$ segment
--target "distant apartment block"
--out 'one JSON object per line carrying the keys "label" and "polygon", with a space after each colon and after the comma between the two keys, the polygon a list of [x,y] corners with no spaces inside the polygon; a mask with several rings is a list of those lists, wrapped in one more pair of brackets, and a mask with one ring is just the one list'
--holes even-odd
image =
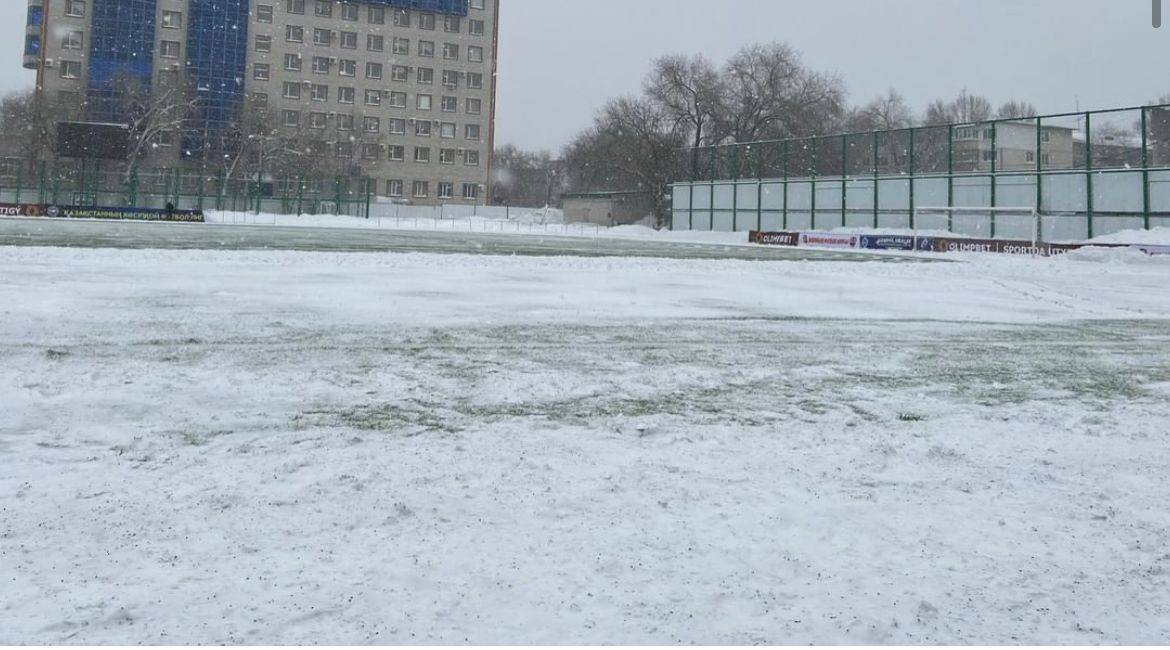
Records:
{"label": "distant apartment block", "polygon": [[160,157],[176,162],[204,158],[204,148],[246,111],[264,107],[281,128],[306,135],[314,155],[337,160],[339,172],[358,172],[376,180],[378,194],[413,203],[483,203],[489,195],[490,163],[494,137],[499,0],[29,0],[24,66],[37,71],[39,89],[62,106],[76,107],[77,119],[106,122],[122,121],[114,88],[129,81],[145,88],[183,87],[197,95],[199,114],[180,129],[159,136]]}

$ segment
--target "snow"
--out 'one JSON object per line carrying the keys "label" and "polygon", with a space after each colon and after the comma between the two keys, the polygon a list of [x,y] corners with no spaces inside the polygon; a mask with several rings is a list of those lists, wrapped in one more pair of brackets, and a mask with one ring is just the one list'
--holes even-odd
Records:
{"label": "snow", "polygon": [[1170,265],[1080,253],[1050,260],[986,256],[949,264],[808,263],[264,252],[149,251],[0,247],[0,643],[1159,643],[1170,636],[1166,496],[1170,489],[1170,336]]}
{"label": "snow", "polygon": [[1170,228],[1152,228],[1148,230],[1127,230],[1090,239],[1091,243],[1114,244],[1141,244],[1170,245]]}

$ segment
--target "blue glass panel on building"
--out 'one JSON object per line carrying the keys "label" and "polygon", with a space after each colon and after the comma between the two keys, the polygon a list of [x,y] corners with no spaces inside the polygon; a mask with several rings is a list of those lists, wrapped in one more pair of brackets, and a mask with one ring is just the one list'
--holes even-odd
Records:
{"label": "blue glass panel on building", "polygon": [[468,8],[468,0],[357,0],[365,4],[393,6],[393,7],[447,14],[465,16],[469,13]]}
{"label": "blue glass panel on building", "polygon": [[115,100],[118,86],[128,87],[137,84],[144,92],[152,87],[156,14],[156,0],[93,0],[92,7],[93,17],[87,88],[89,116],[91,120],[112,122],[125,120],[124,112]]}
{"label": "blue glass panel on building", "polygon": [[197,116],[187,122],[183,142],[184,154],[192,158],[203,155],[204,136],[217,135],[237,120],[244,102],[249,20],[249,0],[196,0],[190,3],[188,30],[186,72],[188,80],[197,96]]}
{"label": "blue glass panel on building", "polygon": [[41,46],[41,40],[39,36],[35,35],[28,35],[26,38],[26,42],[24,52],[25,56],[36,56],[40,54]]}
{"label": "blue glass panel on building", "polygon": [[40,27],[43,21],[44,11],[42,6],[33,5],[28,7],[28,12],[27,25],[33,27]]}

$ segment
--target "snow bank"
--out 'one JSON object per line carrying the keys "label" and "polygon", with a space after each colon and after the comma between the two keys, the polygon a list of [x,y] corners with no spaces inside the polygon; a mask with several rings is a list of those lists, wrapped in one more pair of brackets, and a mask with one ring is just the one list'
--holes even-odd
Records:
{"label": "snow bank", "polygon": [[1088,241],[1094,243],[1125,244],[1141,244],[1170,245],[1170,228],[1154,228],[1149,230],[1128,230],[1097,237]]}

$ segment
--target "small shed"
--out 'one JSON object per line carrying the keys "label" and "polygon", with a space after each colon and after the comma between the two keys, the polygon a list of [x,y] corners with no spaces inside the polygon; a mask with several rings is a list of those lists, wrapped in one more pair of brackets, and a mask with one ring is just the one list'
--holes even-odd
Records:
{"label": "small shed", "polygon": [[638,191],[608,191],[602,192],[568,193],[562,195],[562,207],[567,221],[593,223],[605,226],[610,226],[634,224],[654,215],[653,201],[650,193]]}

